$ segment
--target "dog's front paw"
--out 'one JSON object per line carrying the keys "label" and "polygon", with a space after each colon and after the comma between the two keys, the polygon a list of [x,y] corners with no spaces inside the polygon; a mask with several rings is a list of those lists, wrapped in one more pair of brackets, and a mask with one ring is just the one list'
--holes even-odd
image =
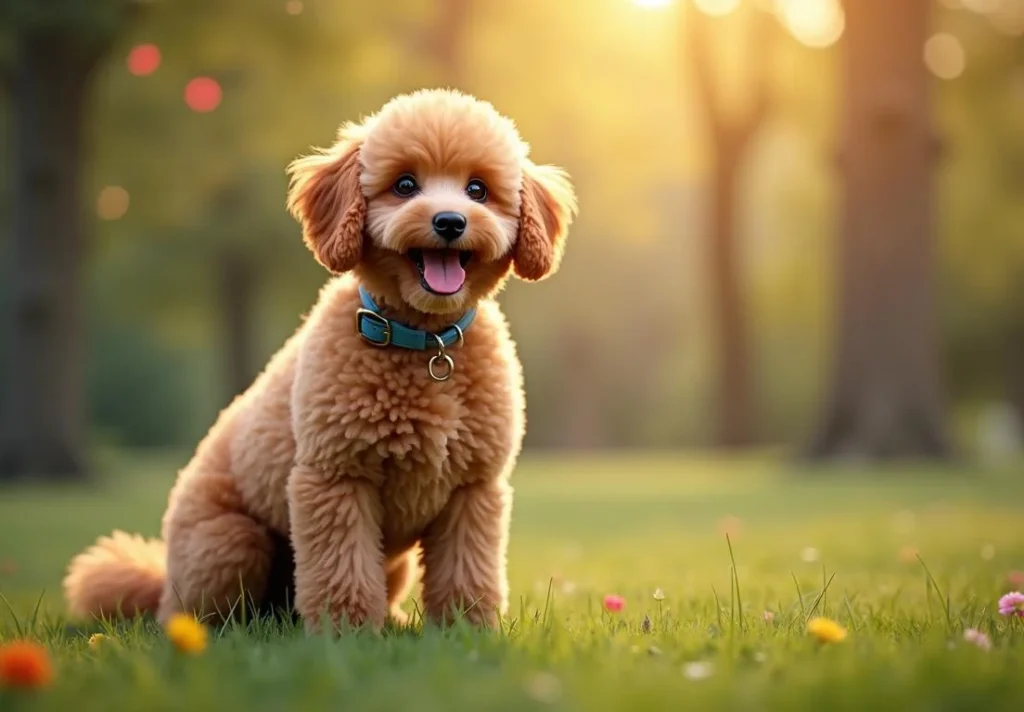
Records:
{"label": "dog's front paw", "polygon": [[306,633],[313,634],[328,630],[336,633],[343,628],[368,628],[378,633],[383,629],[387,616],[370,611],[366,606],[352,604],[333,605],[330,609],[317,616],[303,617]]}
{"label": "dog's front paw", "polygon": [[486,629],[498,629],[500,617],[498,607],[493,601],[489,601],[485,598],[472,599],[464,596],[453,596],[445,603],[435,606],[429,611],[430,617],[436,623],[443,626],[447,626],[461,620],[465,621],[474,626]]}
{"label": "dog's front paw", "polygon": [[388,616],[386,603],[382,605],[375,605],[370,600],[349,599],[321,606],[316,612],[311,611],[309,615],[303,615],[305,631],[309,634],[316,634],[328,629],[335,633],[344,628],[368,628],[379,633],[383,628]]}

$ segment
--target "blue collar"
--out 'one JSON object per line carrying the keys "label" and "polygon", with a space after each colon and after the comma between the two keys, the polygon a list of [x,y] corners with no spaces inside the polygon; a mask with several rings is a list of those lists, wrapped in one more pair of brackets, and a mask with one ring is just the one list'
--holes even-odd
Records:
{"label": "blue collar", "polygon": [[475,308],[469,310],[460,320],[436,334],[422,330],[409,327],[382,316],[376,303],[363,287],[359,285],[359,292],[363,308],[356,311],[357,329],[361,336],[374,346],[383,347],[390,345],[406,349],[422,351],[438,347],[438,338],[443,342],[445,348],[461,342],[463,333],[473,322],[476,312]]}

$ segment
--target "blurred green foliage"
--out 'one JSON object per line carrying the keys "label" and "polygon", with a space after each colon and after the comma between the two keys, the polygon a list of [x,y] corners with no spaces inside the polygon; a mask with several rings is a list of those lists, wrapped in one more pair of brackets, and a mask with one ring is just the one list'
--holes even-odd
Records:
{"label": "blurred green foliage", "polygon": [[[298,228],[284,210],[285,164],[298,154],[331,141],[338,123],[372,112],[395,93],[440,82],[424,48],[436,26],[437,1],[419,0],[366,3],[359,0],[169,0],[149,3],[105,63],[92,104],[88,205],[95,236],[89,267],[89,402],[97,437],[130,446],[192,444],[231,396],[222,385],[223,318],[216,294],[220,255],[244,253],[257,279],[255,362],[263,362],[297,326],[327,275],[302,247]],[[582,209],[561,274],[541,285],[512,284],[502,296],[526,368],[531,445],[659,446],[700,444],[709,433],[711,354],[702,238],[708,154],[686,67],[680,65],[673,11],[648,11],[626,0],[486,2],[475,1],[462,48],[464,87],[515,118],[537,161],[565,165],[577,184]],[[741,195],[746,295],[754,336],[760,431],[768,441],[791,441],[804,435],[816,415],[829,349],[837,191],[834,168],[837,50],[808,48],[791,39],[766,58],[730,43],[737,17],[718,21],[723,86],[742,102],[742,79],[752,62],[772,62],[776,108],[755,142]],[[1007,336],[1022,332],[1024,285],[1024,42],[971,11],[936,2],[935,29],[955,35],[965,49],[965,72],[952,81],[935,80],[935,116],[948,150],[937,182],[943,275],[939,287],[951,397],[955,404],[970,408],[983,398],[1008,398],[1024,349]],[[186,82],[197,76],[212,76],[223,89],[223,102],[211,113],[196,113],[182,100]],[[100,220],[94,208],[101,189],[120,185],[131,198],[120,219]],[[134,76],[125,63],[132,46],[157,44],[162,62],[152,75]],[[0,177],[0,224],[6,225],[10,197]]]}

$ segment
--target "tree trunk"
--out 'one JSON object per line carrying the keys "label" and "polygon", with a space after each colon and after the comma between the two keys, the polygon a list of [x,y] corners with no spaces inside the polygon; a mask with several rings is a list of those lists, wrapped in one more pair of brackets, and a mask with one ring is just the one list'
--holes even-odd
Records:
{"label": "tree trunk", "polygon": [[714,36],[713,23],[703,12],[689,10],[682,13],[680,45],[693,71],[701,109],[704,114],[713,149],[712,211],[707,239],[717,372],[715,441],[720,446],[733,449],[751,445],[756,439],[750,351],[742,289],[741,268],[735,222],[738,181],[751,141],[766,118],[771,104],[769,73],[776,29],[769,12],[757,11],[751,16],[749,44],[753,49],[748,61],[751,75],[751,103],[746,113],[736,117],[730,116],[718,92],[719,78],[710,38]]}
{"label": "tree trunk", "polygon": [[714,188],[712,220],[710,239],[710,272],[713,283],[712,288],[718,364],[718,406],[717,441],[720,446],[733,449],[749,445],[753,439],[752,403],[749,351],[740,277],[741,267],[737,262],[737,237],[735,227],[737,180],[742,152],[723,145],[718,148],[713,184]]}
{"label": "tree trunk", "polygon": [[951,454],[945,427],[933,285],[934,251],[931,174],[938,146],[929,122],[929,79],[921,55],[927,32],[929,0],[853,0],[846,3],[846,30],[843,45],[841,132],[841,168],[844,197],[838,258],[838,306],[836,344],[831,391],[822,423],[809,451],[812,458],[852,457],[872,459],[898,457],[943,458]]}
{"label": "tree trunk", "polygon": [[11,137],[13,270],[10,284],[12,312],[8,321],[11,375],[0,436],[0,479],[30,476],[57,478],[80,478],[86,475],[84,444],[83,310],[82,277],[87,244],[82,212],[81,173],[88,78],[102,54],[98,48],[86,48],[67,35],[55,33],[21,36],[17,45],[11,79],[12,133]]}
{"label": "tree trunk", "polygon": [[220,257],[219,294],[223,323],[220,330],[224,338],[223,350],[224,358],[224,380],[228,398],[233,398],[248,388],[256,374],[255,357],[254,309],[256,294],[256,273],[251,260],[236,250],[229,249]]}

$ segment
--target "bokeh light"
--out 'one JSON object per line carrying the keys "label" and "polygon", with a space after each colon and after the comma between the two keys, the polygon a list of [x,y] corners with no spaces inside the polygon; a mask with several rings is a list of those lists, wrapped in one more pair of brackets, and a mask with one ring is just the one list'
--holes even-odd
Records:
{"label": "bokeh light", "polygon": [[965,55],[961,42],[954,36],[947,33],[937,33],[927,40],[924,47],[924,61],[929,70],[938,78],[948,80],[955,79],[963,73],[965,66]]}
{"label": "bokeh light", "polygon": [[153,44],[144,44],[133,47],[129,53],[127,60],[128,71],[135,76],[145,76],[151,74],[157,70],[161,62],[161,53],[158,47]]}
{"label": "bokeh light", "polygon": [[128,210],[130,199],[127,190],[120,186],[107,186],[102,189],[99,194],[97,200],[96,209],[97,213],[101,219],[110,221],[117,220],[124,216]]}
{"label": "bokeh light", "polygon": [[838,0],[778,0],[777,7],[780,18],[793,36],[800,42],[808,47],[819,48],[828,47],[839,40],[845,28],[845,15]]}
{"label": "bokeh light", "polygon": [[696,7],[706,14],[713,16],[724,16],[736,10],[739,5],[739,0],[694,0]]}
{"label": "bokeh light", "polygon": [[194,111],[203,113],[215,110],[220,104],[222,97],[222,91],[218,82],[210,77],[196,77],[188,82],[185,88],[184,97],[186,104]]}
{"label": "bokeh light", "polygon": [[301,14],[304,8],[302,0],[288,0],[285,4],[285,10],[288,14],[293,16]]}
{"label": "bokeh light", "polygon": [[989,22],[997,32],[1009,36],[1018,36],[1024,34],[1024,0],[1018,0],[1014,2],[1003,2],[997,10],[988,15]]}

